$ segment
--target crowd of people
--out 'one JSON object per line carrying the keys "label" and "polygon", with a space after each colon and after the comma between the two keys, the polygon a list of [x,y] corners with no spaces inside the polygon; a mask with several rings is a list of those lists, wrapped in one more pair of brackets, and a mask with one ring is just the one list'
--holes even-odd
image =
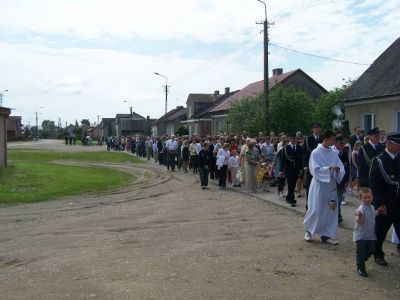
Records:
{"label": "crowd of people", "polygon": [[[255,137],[250,137],[245,133],[241,135],[224,134],[217,137],[211,136],[179,136],[141,137],[122,139],[107,139],[107,150],[126,150],[166,167],[171,172],[191,173],[200,177],[200,189],[209,189],[209,180],[217,182],[220,189],[226,189],[228,184],[235,188],[245,185],[249,193],[262,192],[272,192],[271,187],[277,187],[277,199],[283,199],[291,206],[296,206],[297,200],[304,197],[306,201],[306,214],[304,219],[305,241],[311,241],[314,235],[318,235],[323,243],[337,245],[338,228],[343,219],[341,213],[341,205],[346,204],[346,196],[350,193],[358,193],[361,204],[354,213],[355,219],[354,239],[356,246],[357,270],[360,275],[367,276],[365,262],[372,254],[376,263],[382,266],[388,265],[382,247],[389,229],[393,224],[395,233],[400,233],[400,155],[400,134],[387,134],[382,130],[374,128],[366,132],[356,127],[352,136],[327,130],[321,133],[321,125],[315,122],[311,127],[311,134],[303,137],[301,132],[285,134],[272,132],[266,137],[262,132]],[[396,234],[394,238],[400,255],[400,247]]]}

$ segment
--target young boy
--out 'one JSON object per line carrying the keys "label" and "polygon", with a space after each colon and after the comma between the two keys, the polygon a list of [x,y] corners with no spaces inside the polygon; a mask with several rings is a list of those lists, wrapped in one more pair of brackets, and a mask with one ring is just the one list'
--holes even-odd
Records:
{"label": "young boy", "polygon": [[208,142],[205,142],[201,144],[201,150],[199,151],[198,160],[199,172],[201,187],[204,191],[204,189],[208,189],[208,176],[212,161],[212,155],[208,150],[209,145]]}
{"label": "young boy", "polygon": [[232,151],[232,155],[229,159],[229,161],[228,165],[231,172],[232,182],[232,187],[239,187],[240,185],[237,180],[237,174],[239,167],[239,158],[236,150],[234,150]]}
{"label": "young boy", "polygon": [[375,209],[371,204],[373,200],[371,189],[363,187],[359,191],[359,197],[361,204],[356,210],[354,214],[356,218],[356,222],[355,227],[353,234],[353,239],[356,243],[356,254],[357,270],[358,274],[366,278],[368,275],[366,271],[365,263],[368,259],[374,253],[376,237],[375,232],[375,218],[376,214]]}

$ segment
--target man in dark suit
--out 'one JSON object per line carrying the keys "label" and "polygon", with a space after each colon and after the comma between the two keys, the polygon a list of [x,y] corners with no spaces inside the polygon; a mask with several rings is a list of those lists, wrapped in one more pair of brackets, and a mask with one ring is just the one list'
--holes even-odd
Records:
{"label": "man in dark suit", "polygon": [[368,134],[369,142],[361,147],[359,155],[358,169],[359,173],[359,179],[360,187],[369,187],[369,173],[372,162],[374,158],[384,151],[384,147],[379,143],[380,136],[380,132],[379,128],[374,128],[370,130],[369,129]]}
{"label": "man in dark suit", "polygon": [[305,187],[306,185],[306,211],[308,208],[307,202],[309,189],[311,183],[312,177],[311,173],[309,171],[309,167],[308,169],[310,156],[312,151],[317,148],[318,144],[322,142],[322,138],[320,136],[321,131],[321,127],[320,123],[317,122],[312,124],[312,128],[313,134],[306,137],[305,137],[304,141],[303,150],[303,163],[304,171],[306,174]]}
{"label": "man in dark suit", "polygon": [[346,142],[343,136],[339,135],[336,138],[336,142],[334,148],[343,164],[345,171],[345,175],[340,183],[337,184],[338,206],[338,212],[339,214],[338,221],[340,224],[343,220],[341,213],[341,203],[344,199],[344,194],[349,183],[350,171],[350,159],[348,149],[346,146],[345,148]]}
{"label": "man in dark suit", "polygon": [[361,138],[360,133],[360,129],[361,128],[358,127],[354,128],[354,133],[350,138],[350,144],[352,149],[353,149],[356,142],[358,141],[362,141]]}
{"label": "man in dark suit", "polygon": [[370,185],[374,197],[373,204],[376,210],[377,214],[375,221],[375,230],[377,239],[374,256],[376,263],[383,266],[387,266],[382,247],[388,231],[393,224],[396,232],[400,232],[400,160],[398,156],[400,152],[400,133],[394,133],[387,136],[387,143],[385,151],[373,159],[370,174]]}
{"label": "man in dark suit", "polygon": [[303,167],[303,158],[302,160],[303,151],[301,146],[297,144],[297,138],[295,134],[290,134],[290,143],[283,148],[282,162],[280,166],[280,176],[284,174],[286,175],[288,186],[288,193],[286,197],[286,202],[292,206],[292,207],[296,206],[295,193],[295,189],[296,183],[299,173]]}

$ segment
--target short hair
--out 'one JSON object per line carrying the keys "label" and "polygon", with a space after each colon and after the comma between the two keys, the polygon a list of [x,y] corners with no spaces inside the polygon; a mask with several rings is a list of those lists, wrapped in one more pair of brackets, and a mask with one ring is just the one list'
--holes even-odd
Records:
{"label": "short hair", "polygon": [[328,129],[324,131],[323,135],[323,139],[328,139],[335,136],[337,135],[334,133],[335,132],[329,129]]}
{"label": "short hair", "polygon": [[373,192],[372,191],[370,188],[366,187],[360,187],[358,191],[359,195],[359,198],[361,198],[361,195],[365,194],[369,194]]}

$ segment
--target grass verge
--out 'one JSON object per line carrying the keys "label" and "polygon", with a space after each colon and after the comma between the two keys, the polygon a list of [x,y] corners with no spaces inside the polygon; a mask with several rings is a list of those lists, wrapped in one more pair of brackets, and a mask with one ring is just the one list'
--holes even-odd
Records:
{"label": "grass verge", "polygon": [[58,160],[115,163],[131,163],[135,164],[143,162],[135,157],[118,152],[65,152],[19,149],[9,149],[8,153],[10,164],[8,168],[0,170],[0,203],[30,203],[59,198],[60,197],[76,195],[88,193],[97,193],[125,186],[137,179],[134,175],[124,172],[107,168],[95,167],[57,165],[52,162]]}

